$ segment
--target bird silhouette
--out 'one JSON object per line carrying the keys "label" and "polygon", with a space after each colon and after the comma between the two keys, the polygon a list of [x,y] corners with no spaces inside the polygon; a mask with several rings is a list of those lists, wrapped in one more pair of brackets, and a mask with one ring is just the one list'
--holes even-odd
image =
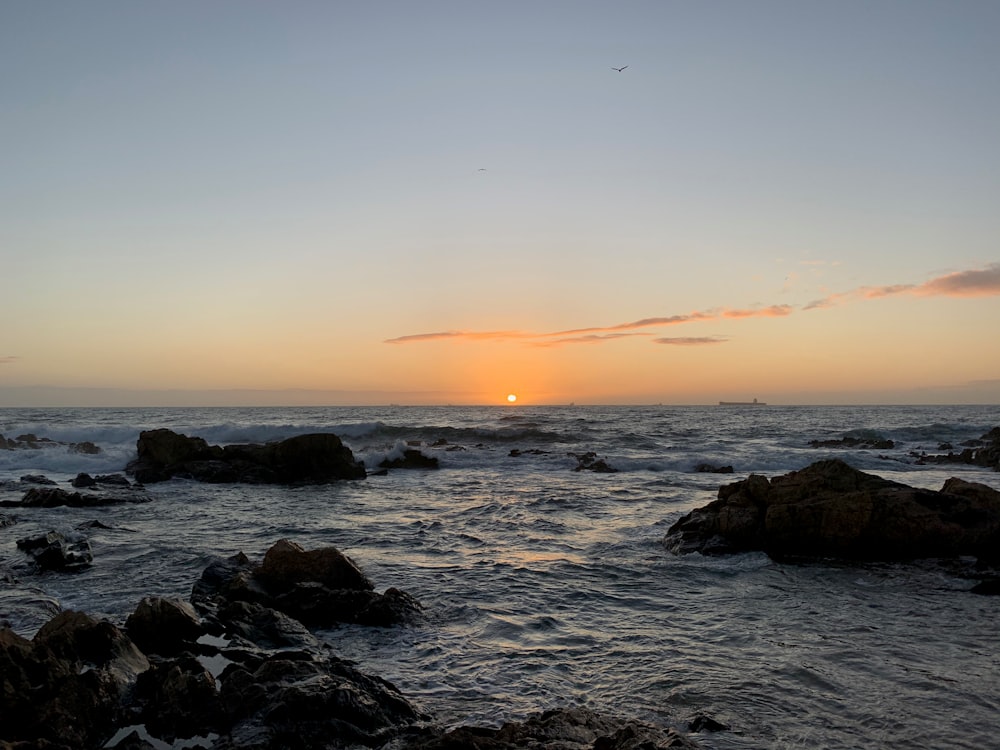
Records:
{"label": "bird silhouette", "polygon": [[625,66],[619,67],[612,67],[612,69],[620,73],[621,72],[628,67],[630,66],[626,65]]}

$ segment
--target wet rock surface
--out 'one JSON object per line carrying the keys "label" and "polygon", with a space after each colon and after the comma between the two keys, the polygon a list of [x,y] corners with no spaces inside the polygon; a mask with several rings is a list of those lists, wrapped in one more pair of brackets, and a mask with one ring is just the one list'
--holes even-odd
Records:
{"label": "wet rock surface", "polygon": [[915,488],[856,470],[838,459],[817,462],[805,469],[769,479],[759,474],[720,488],[717,500],[684,516],[670,528],[663,542],[674,553],[699,552],[712,555],[759,549],[777,558],[828,557],[862,560],[892,560],[969,555],[987,557],[1000,546],[1000,492],[984,485],[952,477],[939,492]]}
{"label": "wet rock surface", "polygon": [[629,719],[605,717],[584,709],[557,709],[499,727],[442,728],[390,683],[338,657],[299,621],[260,602],[225,595],[265,587],[352,586],[351,591],[375,594],[369,581],[351,560],[332,548],[308,551],[283,539],[273,546],[262,564],[254,564],[242,554],[210,564],[192,590],[192,602],[156,597],[143,598],[122,628],[79,612],[59,612],[30,641],[0,627],[0,681],[4,719],[0,724],[0,748],[69,749],[110,747],[139,750],[185,741],[222,750],[268,750],[376,747],[400,750],[426,748],[655,750],[699,747],[676,728],[662,728]]}
{"label": "wet rock surface", "polygon": [[355,459],[351,451],[333,433],[318,433],[298,436],[273,443],[218,446],[210,445],[201,437],[189,437],[164,428],[141,432],[137,442],[137,458],[126,467],[126,471],[142,483],[158,482],[177,477],[212,483],[295,484],[323,483],[344,479],[360,479],[366,476],[363,464]]}

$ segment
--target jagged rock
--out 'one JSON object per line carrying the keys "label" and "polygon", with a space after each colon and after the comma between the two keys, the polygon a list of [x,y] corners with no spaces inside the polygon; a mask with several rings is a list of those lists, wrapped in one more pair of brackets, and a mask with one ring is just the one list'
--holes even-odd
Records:
{"label": "jagged rock", "polygon": [[228,748],[262,748],[268,750],[293,747],[308,748],[365,746],[377,746],[404,727],[427,718],[403,697],[394,686],[384,680],[363,673],[336,657],[282,652],[266,658],[259,666],[251,670],[239,665],[229,666],[221,676],[221,700],[231,725]]}
{"label": "jagged rock", "polygon": [[51,531],[43,535],[19,539],[16,543],[18,548],[30,555],[41,568],[49,570],[57,570],[71,572],[78,571],[91,565],[94,560],[88,540],[82,539],[71,540],[58,531]]}
{"label": "jagged rock", "polygon": [[36,450],[61,446],[68,448],[72,452],[92,455],[101,453],[100,447],[89,441],[85,441],[78,443],[65,443],[28,433],[9,440],[0,434],[0,450]]}
{"label": "jagged rock", "polygon": [[97,483],[93,477],[87,473],[80,472],[71,482],[71,485],[76,488],[85,488],[95,486]]}
{"label": "jagged rock", "polygon": [[58,614],[42,627],[30,642],[7,629],[0,629],[0,668],[3,712],[2,739],[8,742],[30,742],[32,747],[52,746],[77,748],[98,747],[110,736],[123,696],[127,695],[138,675],[149,667],[149,661],[122,632],[111,623],[96,620],[83,613],[69,611]]}
{"label": "jagged rock", "polygon": [[939,492],[914,488],[859,471],[838,460],[827,460],[770,480],[758,474],[720,488],[717,500],[686,515],[670,528],[663,542],[674,553],[700,552],[708,555],[759,549],[775,557],[836,557],[850,559],[904,559],[986,554],[1000,546],[1000,492],[984,485],[951,478]]}
{"label": "jagged rock", "polygon": [[225,604],[218,612],[218,619],[224,624],[227,635],[231,637],[237,637],[264,649],[292,649],[318,652],[322,649],[319,640],[300,622],[279,611],[254,602],[232,601]]}
{"label": "jagged rock", "polygon": [[282,441],[263,444],[211,446],[202,438],[185,436],[166,429],[143,431],[137,442],[137,458],[125,468],[137,481],[145,483],[164,481],[175,476],[213,483],[238,482],[261,484],[280,483],[321,483],[344,479],[360,479],[366,476],[363,464],[355,459],[351,451],[333,433],[320,433],[297,436]]}
{"label": "jagged rock", "polygon": [[945,455],[931,455],[923,454],[918,456],[916,461],[917,465],[936,464],[950,464],[954,463],[981,466],[991,468],[996,471],[1000,471],[1000,427],[994,427],[977,441],[968,441],[972,443],[962,443],[968,447],[957,454],[950,451]]}
{"label": "jagged rock", "polygon": [[157,597],[143,597],[135,611],[126,619],[125,627],[129,636],[146,654],[174,655],[182,650],[194,648],[196,640],[206,632],[197,613],[191,604],[182,600]]}
{"label": "jagged rock", "polygon": [[572,453],[567,454],[577,459],[578,464],[573,471],[592,471],[598,473],[615,473],[619,470],[612,467],[602,458],[598,459],[596,453],[592,452],[588,452],[580,454]]}
{"label": "jagged rock", "polygon": [[201,735],[222,730],[227,724],[222,710],[217,682],[210,672],[195,657],[184,657],[177,659],[155,663],[137,679],[131,708],[139,713],[138,718],[153,736],[169,741]]}
{"label": "jagged rock", "polygon": [[262,565],[254,565],[243,555],[215,562],[206,569],[192,591],[192,602],[203,615],[221,622],[220,609],[230,602],[240,601],[253,602],[279,611],[308,625],[327,626],[342,623],[388,626],[412,620],[422,609],[415,598],[397,589],[389,589],[382,594],[376,592],[373,585],[349,558],[332,547],[308,551],[288,540],[279,540],[266,554]]}

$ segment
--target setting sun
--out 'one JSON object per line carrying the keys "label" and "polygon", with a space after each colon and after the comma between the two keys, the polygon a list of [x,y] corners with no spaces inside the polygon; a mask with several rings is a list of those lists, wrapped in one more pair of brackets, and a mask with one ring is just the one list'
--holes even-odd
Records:
{"label": "setting sun", "polygon": [[514,394],[508,394],[507,399],[508,402],[512,404],[516,402],[518,397]]}

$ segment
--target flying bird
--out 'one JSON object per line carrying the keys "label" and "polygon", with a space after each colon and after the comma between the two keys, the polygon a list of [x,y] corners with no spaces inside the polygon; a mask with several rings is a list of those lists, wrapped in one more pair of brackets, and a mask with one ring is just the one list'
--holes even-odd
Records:
{"label": "flying bird", "polygon": [[612,69],[620,73],[621,72],[628,67],[630,66],[626,65],[625,66],[619,67],[612,67]]}

